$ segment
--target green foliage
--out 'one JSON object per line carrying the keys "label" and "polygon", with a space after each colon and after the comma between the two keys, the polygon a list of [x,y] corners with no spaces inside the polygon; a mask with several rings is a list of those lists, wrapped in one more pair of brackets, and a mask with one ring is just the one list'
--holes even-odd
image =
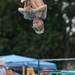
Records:
{"label": "green foliage", "polygon": [[[23,55],[28,56],[39,58],[43,58],[64,57],[64,53],[63,53],[65,50],[65,42],[64,42],[66,34],[66,27],[69,26],[70,26],[70,24],[66,24],[63,18],[62,19],[62,14],[66,12],[67,13],[69,18],[71,19],[74,15],[75,17],[75,4],[74,6],[70,6],[66,8],[63,12],[61,11],[62,3],[64,1],[65,1],[69,3],[70,3],[74,0],[58,0],[56,3],[54,0],[45,0],[45,4],[46,2],[48,6],[47,19],[45,21],[45,33],[41,35],[37,35],[33,30],[31,27],[32,27],[32,22],[24,19],[22,15],[17,11],[18,7],[20,7],[21,6],[20,1],[16,0],[0,0],[0,53],[1,55],[6,54],[13,54],[11,53],[19,54]],[[73,38],[72,37],[70,42],[71,44],[71,48],[73,52],[73,57],[74,55],[74,49],[75,49],[74,45],[75,45],[74,41],[75,39],[72,39],[75,37],[73,35]]]}

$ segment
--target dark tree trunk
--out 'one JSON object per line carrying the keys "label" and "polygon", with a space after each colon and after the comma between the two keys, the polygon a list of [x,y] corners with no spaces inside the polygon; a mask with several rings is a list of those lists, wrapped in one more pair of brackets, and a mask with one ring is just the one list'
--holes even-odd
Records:
{"label": "dark tree trunk", "polygon": [[[65,58],[69,58],[70,56],[71,49],[70,46],[70,33],[72,28],[71,25],[71,21],[70,24],[70,29],[67,33],[65,28],[64,40],[63,38],[64,42],[64,55],[63,53],[64,57]],[[64,68],[66,68],[68,63],[69,62],[64,62]]]}

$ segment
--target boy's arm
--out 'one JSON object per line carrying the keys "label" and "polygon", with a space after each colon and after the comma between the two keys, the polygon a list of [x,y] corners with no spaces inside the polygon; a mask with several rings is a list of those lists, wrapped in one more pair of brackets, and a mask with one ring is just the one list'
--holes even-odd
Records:
{"label": "boy's arm", "polygon": [[33,12],[41,12],[45,10],[46,8],[47,10],[47,5],[45,4],[35,9],[32,9]]}

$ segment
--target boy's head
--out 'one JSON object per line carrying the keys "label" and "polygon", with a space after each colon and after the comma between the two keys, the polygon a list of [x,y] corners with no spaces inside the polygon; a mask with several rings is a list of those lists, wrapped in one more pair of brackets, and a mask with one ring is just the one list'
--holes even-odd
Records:
{"label": "boy's head", "polygon": [[34,19],[33,22],[33,26],[32,27],[34,31],[38,34],[40,34],[44,33],[44,24],[43,20],[39,19]]}

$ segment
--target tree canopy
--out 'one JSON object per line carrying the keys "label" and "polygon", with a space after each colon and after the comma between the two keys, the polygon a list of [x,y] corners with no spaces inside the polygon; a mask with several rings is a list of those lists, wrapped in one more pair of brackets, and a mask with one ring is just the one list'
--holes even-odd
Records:
{"label": "tree canopy", "polygon": [[[75,18],[75,1],[73,0],[44,0],[44,1],[48,6],[47,19],[46,17],[45,24],[45,33],[41,35],[38,35],[33,31],[32,26],[32,21],[26,20],[23,18],[23,14],[22,16],[17,10],[19,6],[20,8],[21,4],[19,0],[0,0],[0,55],[7,54],[11,54],[16,53],[14,54],[19,54],[27,56],[29,56],[37,58],[55,58],[60,57],[58,58],[63,57],[74,57],[75,55],[75,50],[74,52],[75,46],[75,41],[74,43],[75,38],[74,29],[73,29],[75,26],[75,22],[74,24]],[[70,52],[72,53],[70,56]],[[68,32],[67,30],[68,28]]]}

